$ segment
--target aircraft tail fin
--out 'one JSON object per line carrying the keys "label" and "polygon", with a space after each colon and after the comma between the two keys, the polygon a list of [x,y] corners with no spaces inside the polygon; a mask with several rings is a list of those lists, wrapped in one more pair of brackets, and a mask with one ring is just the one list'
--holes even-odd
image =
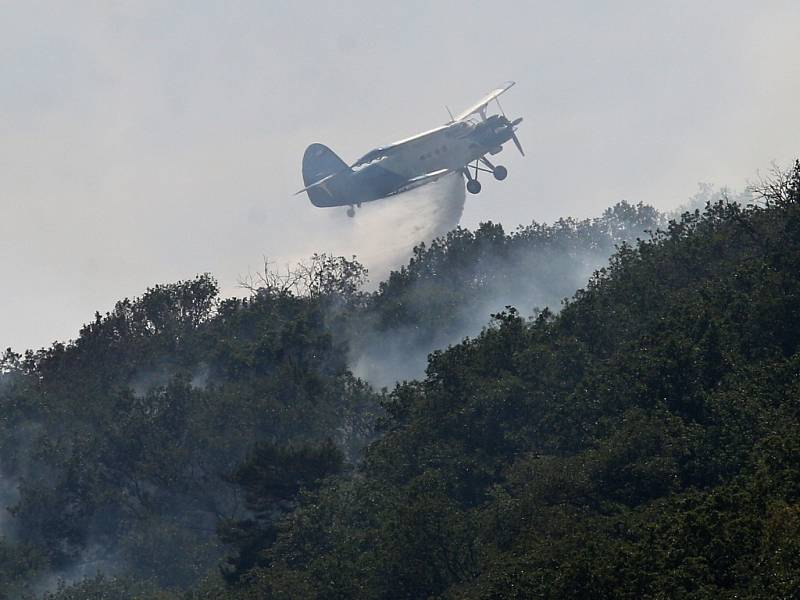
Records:
{"label": "aircraft tail fin", "polygon": [[304,154],[302,164],[302,173],[305,187],[303,191],[307,191],[310,201],[316,206],[338,206],[346,203],[338,197],[335,176],[352,171],[347,164],[329,148],[322,144],[314,143],[307,148]]}

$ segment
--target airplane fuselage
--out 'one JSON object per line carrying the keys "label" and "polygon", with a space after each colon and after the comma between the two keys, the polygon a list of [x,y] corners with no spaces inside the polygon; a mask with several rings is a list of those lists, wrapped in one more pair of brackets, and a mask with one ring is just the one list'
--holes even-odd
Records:
{"label": "airplane fuselage", "polygon": [[511,121],[503,114],[487,115],[487,106],[515,84],[511,80],[493,90],[477,103],[455,117],[447,124],[385,146],[376,148],[349,165],[323,144],[315,143],[308,146],[303,156],[302,173],[305,187],[297,193],[306,192],[312,204],[318,207],[349,206],[348,215],[353,216],[353,206],[391,196],[434,181],[450,173],[462,173],[467,179],[466,190],[474,194],[479,193],[481,188],[478,178],[479,171],[490,172],[496,180],[504,180],[508,170],[501,165],[493,165],[486,156],[501,152],[503,144],[512,139],[520,153],[525,155],[515,132],[522,118]]}
{"label": "airplane fuselage", "polygon": [[[401,140],[391,152],[384,152],[382,148],[377,148],[360,159],[350,171],[337,176],[334,180],[319,186],[319,191],[311,197],[316,206],[337,206],[359,204],[390,196],[428,182],[432,179],[419,180],[432,173],[456,171],[461,172],[466,166],[487,154],[496,154],[511,137],[512,133],[506,122],[502,123],[500,115],[494,115],[481,122],[462,121],[446,125],[406,140]],[[305,179],[319,178],[317,173],[310,173]]]}

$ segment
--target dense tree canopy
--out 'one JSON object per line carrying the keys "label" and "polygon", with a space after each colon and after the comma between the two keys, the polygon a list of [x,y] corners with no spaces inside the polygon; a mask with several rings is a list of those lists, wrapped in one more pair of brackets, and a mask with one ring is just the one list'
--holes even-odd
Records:
{"label": "dense tree canopy", "polygon": [[379,403],[369,388],[346,371],[345,352],[326,327],[326,302],[347,300],[343,290],[317,290],[313,296],[298,296],[287,291],[263,288],[249,299],[218,300],[216,282],[205,274],[187,282],[153,288],[139,299],[120,301],[109,315],[97,315],[74,342],[20,355],[7,351],[2,361],[0,472],[18,488],[8,533],[22,554],[33,548],[32,564],[68,575],[76,564],[90,563],[116,573],[118,565],[137,576],[154,578],[163,585],[189,585],[220,563],[224,546],[216,534],[218,525],[243,518],[250,512],[236,476],[257,444],[290,444],[300,449],[319,440],[332,439],[352,459],[370,434]]}
{"label": "dense tree canopy", "polygon": [[[0,472],[18,491],[0,549],[0,595],[40,591],[43,574],[70,576],[76,565],[100,559],[105,575],[51,592],[49,599],[142,597],[169,599],[306,598],[790,598],[800,592],[800,165],[792,172],[763,186],[760,200],[749,207],[721,201],[667,224],[652,208],[619,204],[597,220],[529,226],[509,235],[492,223],[471,232],[461,229],[416,251],[411,261],[370,295],[359,290],[365,274],[356,262],[319,256],[288,279],[264,274],[247,300],[220,300],[212,277],[155,288],[88,324],[74,342],[20,355],[7,351],[0,366]],[[617,244],[611,259],[559,308],[538,302],[498,311],[483,330],[429,356],[424,376],[379,394],[351,373],[351,365],[382,336],[407,334],[407,349],[421,349],[463,331],[469,310],[530,293],[541,282],[569,282]],[[543,298],[571,296],[552,284]]]}

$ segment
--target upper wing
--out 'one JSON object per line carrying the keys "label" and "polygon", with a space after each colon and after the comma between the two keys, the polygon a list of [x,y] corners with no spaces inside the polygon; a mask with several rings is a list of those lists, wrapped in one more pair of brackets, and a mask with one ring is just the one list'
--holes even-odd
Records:
{"label": "upper wing", "polygon": [[509,89],[516,83],[513,81],[508,81],[501,86],[493,90],[479,102],[455,117],[455,122],[463,120],[472,115],[483,111],[488,104],[490,102]]}

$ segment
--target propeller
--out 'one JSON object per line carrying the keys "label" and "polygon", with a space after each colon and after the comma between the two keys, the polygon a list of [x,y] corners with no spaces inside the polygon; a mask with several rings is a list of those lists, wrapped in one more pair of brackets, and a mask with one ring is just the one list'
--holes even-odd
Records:
{"label": "propeller", "polygon": [[511,129],[512,135],[512,139],[515,145],[520,153],[524,158],[525,155],[523,149],[519,140],[514,131],[519,124],[524,120],[520,117],[511,122],[509,122],[502,107],[498,98],[496,96],[495,101],[496,101],[505,121]]}
{"label": "propeller", "polygon": [[526,156],[519,140],[515,132],[516,127],[524,120],[521,116],[510,123],[512,130],[512,139],[515,145],[522,156]]}

